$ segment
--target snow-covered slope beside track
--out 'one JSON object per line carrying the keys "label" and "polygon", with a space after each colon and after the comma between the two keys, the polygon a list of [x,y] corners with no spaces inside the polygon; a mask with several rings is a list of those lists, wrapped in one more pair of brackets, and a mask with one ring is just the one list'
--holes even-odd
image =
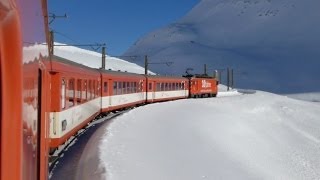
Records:
{"label": "snow-covered slope beside track", "polygon": [[256,93],[237,96],[200,99],[189,99],[149,105],[138,108],[114,120],[105,130],[105,135],[101,138],[100,151],[100,161],[106,169],[106,175],[108,180],[137,179],[143,180],[178,179],[192,180],[197,179],[320,179],[320,160],[320,122],[319,118],[320,107],[318,103],[305,102],[265,92],[257,91]]}

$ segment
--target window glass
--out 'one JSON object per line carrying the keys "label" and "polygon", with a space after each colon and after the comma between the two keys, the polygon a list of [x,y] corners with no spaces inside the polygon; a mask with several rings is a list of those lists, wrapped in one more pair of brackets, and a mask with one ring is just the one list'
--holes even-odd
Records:
{"label": "window glass", "polygon": [[121,83],[123,84],[122,88],[123,86],[122,90],[122,94],[126,94],[126,84],[127,86],[126,82]]}
{"label": "window glass", "polygon": [[65,94],[66,88],[66,84],[65,79],[62,79],[61,94],[61,108],[64,109],[65,109],[66,99]]}
{"label": "window glass", "polygon": [[118,82],[117,94],[120,95],[122,94],[122,82]]}
{"label": "window glass", "polygon": [[77,81],[77,87],[76,98],[78,103],[82,102],[81,101],[81,85],[82,81],[83,80],[79,79]]}
{"label": "window glass", "polygon": [[75,90],[74,83],[74,79],[69,79],[68,92],[68,107],[70,107],[74,106],[74,98],[75,92],[74,94]]}
{"label": "window glass", "polygon": [[133,93],[134,93],[134,86],[133,88],[134,84],[133,82],[130,82],[130,92]]}
{"label": "window glass", "polygon": [[113,95],[117,95],[117,82],[113,82]]}
{"label": "window glass", "polygon": [[130,88],[130,84],[131,83],[127,82],[127,94],[130,94],[131,92]]}
{"label": "window glass", "polygon": [[84,86],[83,93],[83,97],[82,95],[83,100],[87,100],[88,94],[87,89],[88,91],[88,86],[87,88],[88,84],[87,86],[87,80],[84,80]]}
{"label": "window glass", "polygon": [[108,91],[108,82],[104,82],[104,92],[107,93]]}
{"label": "window glass", "polygon": [[102,85],[99,79],[97,82],[97,88],[96,86],[97,92],[96,90],[97,96],[98,97],[100,97],[101,94],[100,89],[101,89],[100,86]]}
{"label": "window glass", "polygon": [[88,82],[88,88],[87,92],[88,96],[87,95],[87,100],[90,100],[91,98],[91,92],[92,86],[92,82],[90,79]]}

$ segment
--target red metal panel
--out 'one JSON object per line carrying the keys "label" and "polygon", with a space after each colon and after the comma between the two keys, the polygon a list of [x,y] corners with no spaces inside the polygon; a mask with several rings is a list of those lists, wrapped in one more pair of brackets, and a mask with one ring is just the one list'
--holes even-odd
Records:
{"label": "red metal panel", "polygon": [[88,124],[88,122],[92,121],[99,113],[98,112],[94,114],[77,126],[70,131],[62,137],[60,138],[55,138],[51,139],[50,146],[51,148],[55,148],[59,146],[60,145],[64,144],[67,140],[77,132]]}
{"label": "red metal panel", "polygon": [[[14,2],[5,0],[0,2],[0,30],[1,74],[1,109],[1,153],[1,175],[0,179],[5,180],[9,179],[14,180],[22,179],[21,169],[22,163],[21,157],[22,141],[22,124],[21,119],[22,89],[21,85],[22,79],[21,62],[22,58],[21,43],[21,35],[18,14]],[[14,96],[15,100],[12,100]]]}
{"label": "red metal panel", "polygon": [[191,83],[190,92],[192,96],[195,95],[208,95],[217,94],[217,83],[216,79],[212,78],[191,78]]}

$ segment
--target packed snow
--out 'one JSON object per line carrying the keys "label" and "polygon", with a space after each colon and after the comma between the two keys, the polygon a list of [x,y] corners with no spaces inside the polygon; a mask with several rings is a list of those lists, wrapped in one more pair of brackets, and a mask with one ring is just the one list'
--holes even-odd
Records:
{"label": "packed snow", "polygon": [[251,94],[243,94],[232,92],[233,96],[201,99],[189,99],[153,104],[137,108],[115,119],[106,129],[99,146],[101,164],[106,170],[105,178],[109,180],[122,180],[132,179],[147,180],[168,179],[172,180],[221,179],[320,179],[320,104],[302,101],[261,91]]}

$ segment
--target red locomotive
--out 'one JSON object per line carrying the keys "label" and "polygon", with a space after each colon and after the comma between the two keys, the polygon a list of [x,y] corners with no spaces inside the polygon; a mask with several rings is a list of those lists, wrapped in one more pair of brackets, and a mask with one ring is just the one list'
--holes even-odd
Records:
{"label": "red locomotive", "polygon": [[162,101],[181,99],[189,97],[206,97],[217,96],[217,82],[214,78],[202,77],[177,77],[146,75],[97,69],[90,68],[53,55],[49,55],[49,51],[53,48],[48,31],[47,0],[34,0],[30,1],[16,0],[0,0],[0,77],[1,81],[0,92],[1,103],[0,108],[1,115],[0,132],[0,180],[15,180],[24,179],[28,180],[39,179],[48,179],[49,152],[59,147],[78,131],[100,114],[144,104]]}
{"label": "red locomotive", "polygon": [[215,78],[207,76],[202,76],[197,75],[189,77],[188,77],[190,82],[189,91],[189,97],[193,98],[206,97],[216,97],[216,96],[218,92],[218,87],[217,89],[218,82]]}

